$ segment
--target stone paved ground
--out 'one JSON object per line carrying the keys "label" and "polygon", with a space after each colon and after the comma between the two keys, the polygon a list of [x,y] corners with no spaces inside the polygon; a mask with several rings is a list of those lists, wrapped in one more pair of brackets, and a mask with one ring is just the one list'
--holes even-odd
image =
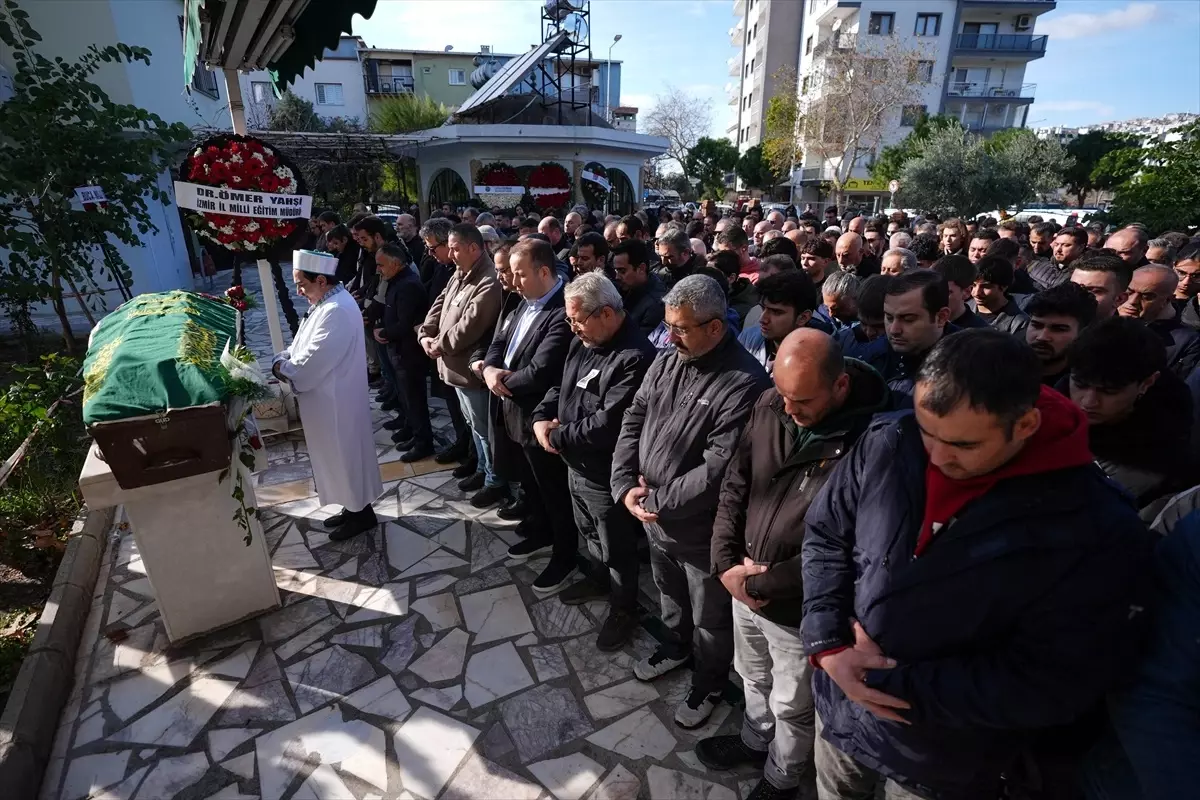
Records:
{"label": "stone paved ground", "polygon": [[[269,468],[257,476],[258,497],[284,607],[176,648],[168,645],[143,565],[128,530],[115,529],[105,555],[69,704],[63,714],[41,798],[110,798],[124,800],[420,798],[424,800],[633,800],[738,800],[755,784],[756,772],[716,773],[703,769],[692,752],[700,737],[737,730],[741,711],[723,703],[700,731],[675,727],[671,711],[686,691],[690,673],[682,669],[650,685],[633,680],[630,666],[656,644],[644,628],[623,651],[604,655],[593,646],[606,604],[566,607],[553,597],[539,599],[529,587],[540,565],[511,563],[504,552],[516,535],[496,514],[472,509],[450,474],[432,462],[400,463],[385,430],[376,438],[386,492],[375,505],[382,523],[375,532],[341,544],[330,541],[320,523],[332,509],[318,509],[302,435],[270,442]],[[641,600],[649,629],[656,602],[645,565]],[[262,350],[266,322],[259,311],[248,330],[252,345]],[[438,429],[450,423],[443,406],[437,405]],[[373,409],[376,428],[387,417]]]}

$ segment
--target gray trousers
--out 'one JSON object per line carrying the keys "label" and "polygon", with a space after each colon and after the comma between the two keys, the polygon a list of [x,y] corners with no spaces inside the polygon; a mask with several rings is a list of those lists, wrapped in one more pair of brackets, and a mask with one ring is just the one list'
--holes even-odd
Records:
{"label": "gray trousers", "polygon": [[692,687],[708,693],[721,692],[728,681],[728,674],[733,658],[733,651],[731,598],[721,582],[709,573],[707,549],[694,553],[669,553],[650,535],[650,558],[653,577],[660,594],[661,617],[671,640],[663,645],[677,657],[692,653],[695,663]]}
{"label": "gray trousers", "polygon": [[814,711],[811,687],[811,666],[796,628],[784,627],[757,614],[735,598],[733,602],[734,639],[734,666],[743,681],[745,708],[741,736],[743,743],[754,750],[769,751],[763,777],[774,787],[783,790],[796,788],[812,756],[814,739]]}
{"label": "gray trousers", "polygon": [[816,722],[815,762],[817,773],[818,800],[872,800],[877,797],[877,786],[883,782],[885,800],[927,800],[865,766],[839,750],[821,736],[822,724],[818,714]]}

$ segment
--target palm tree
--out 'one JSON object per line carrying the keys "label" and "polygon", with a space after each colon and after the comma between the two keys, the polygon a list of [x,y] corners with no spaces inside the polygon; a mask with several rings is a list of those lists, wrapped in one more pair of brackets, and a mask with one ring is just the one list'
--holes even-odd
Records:
{"label": "palm tree", "polygon": [[427,95],[402,95],[388,98],[377,104],[371,115],[371,128],[373,132],[388,134],[406,133],[439,127],[446,122],[450,114],[450,109],[445,105],[435,101]]}

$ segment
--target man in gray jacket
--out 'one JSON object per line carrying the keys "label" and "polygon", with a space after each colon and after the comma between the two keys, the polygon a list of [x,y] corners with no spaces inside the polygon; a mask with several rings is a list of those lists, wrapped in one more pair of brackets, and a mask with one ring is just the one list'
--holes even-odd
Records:
{"label": "man in gray jacket", "polygon": [[675,723],[688,729],[702,725],[720,700],[733,657],[731,600],[727,591],[711,573],[710,544],[722,477],[755,401],[771,384],[763,368],[738,342],[726,323],[726,296],[715,280],[703,274],[682,278],[664,298],[666,325],[671,346],[659,353],[626,412],[614,456],[611,483],[613,498],[644,524],[650,545],[651,569],[660,594],[661,616],[671,638],[633,668],[637,679],[650,681],[694,659],[693,687],[675,712]]}

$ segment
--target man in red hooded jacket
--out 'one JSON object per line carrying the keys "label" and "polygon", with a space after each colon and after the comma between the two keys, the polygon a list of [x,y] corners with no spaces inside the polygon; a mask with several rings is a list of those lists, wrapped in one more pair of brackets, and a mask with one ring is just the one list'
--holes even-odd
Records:
{"label": "man in red hooded jacket", "polygon": [[[1135,663],[1135,630],[1143,603],[1140,587],[1153,543],[1130,503],[1091,461],[1085,415],[1061,394],[1041,386],[1038,357],[1022,343],[994,329],[975,329],[942,338],[916,373],[913,412],[878,419],[836,468],[805,518],[802,640],[815,666],[813,689],[818,735],[815,758],[820,799],[872,797],[876,786],[886,781],[888,798],[991,800],[999,796],[1002,774],[1013,781],[1023,755],[1036,757],[1039,733],[1078,721]],[[1071,748],[1059,737],[1059,753]]]}

